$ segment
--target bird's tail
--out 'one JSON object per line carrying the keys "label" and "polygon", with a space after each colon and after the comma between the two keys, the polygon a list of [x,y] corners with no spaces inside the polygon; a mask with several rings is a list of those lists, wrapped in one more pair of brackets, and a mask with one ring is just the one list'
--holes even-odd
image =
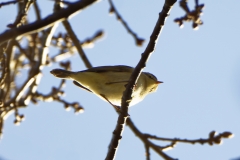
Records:
{"label": "bird's tail", "polygon": [[55,69],[49,72],[54,75],[56,77],[64,79],[68,79],[72,76],[71,75],[73,72],[61,69]]}

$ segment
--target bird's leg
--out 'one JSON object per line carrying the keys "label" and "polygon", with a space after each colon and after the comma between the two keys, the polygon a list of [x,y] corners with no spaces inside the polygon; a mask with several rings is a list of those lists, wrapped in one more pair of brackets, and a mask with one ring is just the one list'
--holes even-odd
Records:
{"label": "bird's leg", "polygon": [[108,103],[109,101],[109,105],[110,104],[113,106],[117,113],[120,113],[121,112],[121,108],[120,107],[113,104],[104,96],[106,95],[100,94]]}

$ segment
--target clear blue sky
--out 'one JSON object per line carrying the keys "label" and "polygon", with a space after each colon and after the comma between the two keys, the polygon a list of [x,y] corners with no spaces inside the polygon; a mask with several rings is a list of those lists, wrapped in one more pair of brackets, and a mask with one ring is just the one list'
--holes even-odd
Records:
{"label": "clear blue sky", "polygon": [[[209,132],[214,130],[218,132],[229,131],[236,135],[231,139],[224,139],[223,144],[213,146],[203,145],[178,144],[174,149],[167,151],[170,156],[185,160],[229,160],[240,156],[240,68],[239,29],[240,23],[238,19],[240,0],[226,1],[199,1],[206,4],[202,18],[204,25],[197,31],[192,30],[191,23],[186,24],[182,30],[172,21],[177,17],[184,15],[177,2],[172,10],[157,44],[156,50],[150,58],[144,71],[150,72],[157,76],[159,80],[164,81],[159,87],[157,92],[148,96],[144,101],[130,108],[129,114],[138,128],[143,132],[165,137],[173,138],[175,137],[192,139],[207,138]],[[76,87],[69,81],[65,88],[65,99],[71,102],[78,101],[86,109],[83,114],[75,115],[72,110],[68,113],[64,110],[63,105],[58,103],[40,103],[36,106],[31,104],[25,109],[19,111],[25,115],[26,119],[20,126],[13,125],[14,116],[12,115],[5,121],[3,138],[0,142],[0,157],[6,160],[62,160],[69,159],[73,160],[82,159],[92,160],[105,158],[107,150],[118,116],[109,104],[103,101],[94,95]],[[84,39],[94,34],[96,30],[102,29],[106,32],[104,38],[96,43],[93,49],[84,49],[93,66],[112,65],[124,65],[135,66],[145,48],[162,7],[163,0],[159,1],[133,0],[113,1],[118,10],[134,31],[141,37],[147,39],[143,47],[136,47],[132,38],[115,18],[108,14],[109,6],[108,1],[102,0],[73,17],[70,21],[80,40]],[[140,140],[126,127],[117,153],[116,160],[145,160],[144,146]],[[52,76],[49,71],[60,66],[55,64],[44,69],[43,76],[39,89],[42,93],[48,93],[52,86],[57,86],[60,81]],[[1,25],[0,32],[4,31],[6,25],[14,21],[16,13],[16,7],[13,5],[0,8]],[[40,5],[42,18],[52,12],[53,1],[37,1]],[[76,71],[86,69],[77,54],[69,59],[72,63],[72,70]],[[151,150],[151,159],[162,159]],[[30,22],[34,21],[34,13],[31,9]],[[54,55],[58,52],[51,48],[50,55]],[[58,30],[63,30],[61,23]],[[193,0],[189,4],[193,8]],[[160,146],[165,143],[157,142]]]}

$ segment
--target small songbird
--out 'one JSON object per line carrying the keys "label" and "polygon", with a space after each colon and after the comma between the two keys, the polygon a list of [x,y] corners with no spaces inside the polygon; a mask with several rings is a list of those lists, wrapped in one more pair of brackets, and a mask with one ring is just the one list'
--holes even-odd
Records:
{"label": "small songbird", "polygon": [[[112,104],[112,105],[121,106],[121,100],[124,92],[126,88],[125,88],[134,69],[134,68],[127,66],[121,65],[116,66],[106,66],[94,67],[83,71],[73,72],[61,69],[55,69],[49,72],[56,77],[64,79],[69,79],[73,80],[73,83],[81,88],[93,93],[102,99]],[[132,100],[130,103],[130,107],[138,103],[144,99],[146,95],[152,92],[156,91],[159,84],[163,82],[157,80],[157,78],[153,74],[146,72],[142,72],[137,82],[138,83],[134,85],[134,89],[132,95]]]}

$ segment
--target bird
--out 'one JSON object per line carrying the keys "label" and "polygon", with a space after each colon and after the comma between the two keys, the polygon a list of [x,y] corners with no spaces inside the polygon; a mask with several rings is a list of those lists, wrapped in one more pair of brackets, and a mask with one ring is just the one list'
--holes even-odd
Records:
{"label": "bird", "polygon": [[[115,66],[104,66],[94,67],[89,69],[76,72],[60,69],[53,69],[50,73],[58,78],[64,79],[68,79],[72,80],[75,85],[83,89],[96,95],[102,99],[108,102],[112,105],[117,106],[121,106],[121,102],[123,94],[129,81],[129,79],[134,69],[133,67],[122,65],[117,65]],[[138,103],[144,99],[148,94],[156,91],[159,84],[163,83],[162,81],[158,81],[156,77],[152,74],[147,72],[142,72],[139,77],[138,81],[134,86],[132,96],[132,100],[128,106],[132,106]]]}

